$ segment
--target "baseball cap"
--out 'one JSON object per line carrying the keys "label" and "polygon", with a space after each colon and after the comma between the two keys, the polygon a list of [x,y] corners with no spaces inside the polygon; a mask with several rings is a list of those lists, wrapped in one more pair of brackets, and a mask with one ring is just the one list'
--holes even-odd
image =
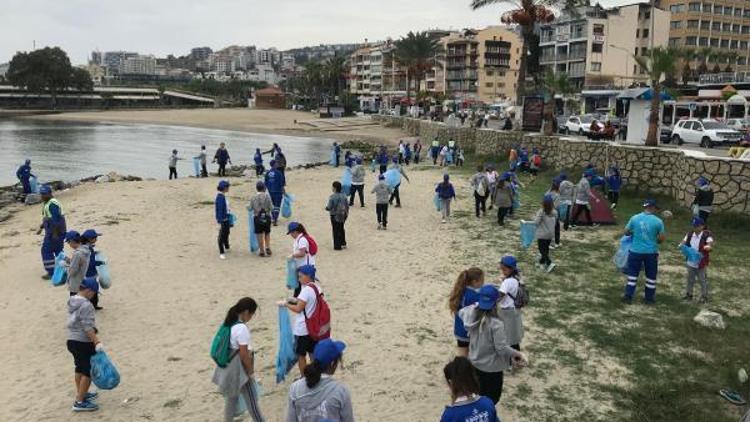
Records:
{"label": "baseball cap", "polygon": [[378,176],[378,180],[385,180],[385,176],[382,174],[381,174]]}
{"label": "baseball cap", "polygon": [[479,292],[479,298],[478,305],[479,309],[485,310],[489,310],[493,308],[498,300],[500,295],[498,289],[491,285],[483,285]]}
{"label": "baseball cap", "polygon": [[702,176],[698,178],[696,183],[697,183],[698,186],[704,186],[708,184],[709,183],[707,179],[704,177]]}
{"label": "baseball cap", "polygon": [[318,342],[314,349],[313,355],[313,359],[319,363],[323,368],[327,368],[332,363],[341,357],[346,347],[345,343],[329,339],[325,339]]}
{"label": "baseball cap", "polygon": [[699,217],[694,217],[692,220],[692,226],[695,227],[701,226],[705,225],[705,222],[703,218]]}
{"label": "baseball cap", "polygon": [[306,264],[308,265],[299,266],[301,267],[297,268],[297,272],[303,274],[312,278],[317,281],[316,274],[316,268],[312,265]]}
{"label": "baseball cap", "polygon": [[81,237],[88,239],[94,239],[103,234],[97,232],[93,229],[86,229],[81,235]]}
{"label": "baseball cap", "polygon": [[507,267],[514,269],[516,269],[517,265],[517,261],[515,257],[511,255],[506,255],[501,258],[500,263],[501,264]]}
{"label": "baseball cap", "polygon": [[64,239],[65,242],[78,241],[80,241],[81,234],[76,231],[73,230],[66,232]]}
{"label": "baseball cap", "polygon": [[300,225],[298,222],[290,222],[288,225],[288,229],[287,234],[288,234],[299,229]]}
{"label": "baseball cap", "polygon": [[43,195],[47,195],[52,193],[52,190],[50,186],[46,185],[42,185],[39,189],[39,193]]}
{"label": "baseball cap", "polygon": [[217,189],[222,190],[227,188],[231,185],[230,184],[229,182],[225,180],[221,180],[218,184]]}
{"label": "baseball cap", "polygon": [[551,203],[554,202],[553,196],[549,194],[545,194],[543,198],[543,202],[547,203],[547,202]]}
{"label": "baseball cap", "polygon": [[659,208],[655,199],[646,199],[643,203],[643,207],[650,207]]}
{"label": "baseball cap", "polygon": [[95,278],[91,277],[93,278],[85,278],[81,282],[79,289],[85,289],[90,290],[96,293],[99,291],[99,285],[96,281]]}

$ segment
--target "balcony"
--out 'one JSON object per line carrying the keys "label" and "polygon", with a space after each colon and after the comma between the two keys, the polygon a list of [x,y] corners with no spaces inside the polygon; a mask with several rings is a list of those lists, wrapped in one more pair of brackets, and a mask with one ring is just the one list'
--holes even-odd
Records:
{"label": "balcony", "polygon": [[593,43],[599,44],[603,44],[605,42],[604,35],[602,34],[594,34],[592,39]]}
{"label": "balcony", "polygon": [[559,43],[567,42],[570,38],[570,34],[566,33],[561,33],[556,35],[556,41]]}
{"label": "balcony", "polygon": [[556,60],[554,55],[543,55],[545,56],[540,56],[540,60],[539,58],[541,64],[548,63],[554,63]]}
{"label": "balcony", "polygon": [[569,69],[568,76],[572,78],[575,78],[584,77],[585,73],[585,69]]}
{"label": "balcony", "polygon": [[573,51],[568,55],[567,60],[572,60],[570,61],[579,60],[584,60],[586,57],[586,51]]}
{"label": "balcony", "polygon": [[699,76],[699,84],[720,84],[743,83],[750,83],[750,72],[722,72],[724,73],[703,74]]}

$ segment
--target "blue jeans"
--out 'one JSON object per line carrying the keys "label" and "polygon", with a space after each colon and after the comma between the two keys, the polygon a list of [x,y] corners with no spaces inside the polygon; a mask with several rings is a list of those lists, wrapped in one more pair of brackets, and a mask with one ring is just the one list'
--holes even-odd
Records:
{"label": "blue jeans", "polygon": [[637,282],[641,269],[644,269],[646,281],[645,286],[645,301],[654,301],[655,297],[657,273],[658,273],[658,253],[643,254],[630,251],[625,272],[627,277],[624,296],[628,299],[632,299],[635,293]]}

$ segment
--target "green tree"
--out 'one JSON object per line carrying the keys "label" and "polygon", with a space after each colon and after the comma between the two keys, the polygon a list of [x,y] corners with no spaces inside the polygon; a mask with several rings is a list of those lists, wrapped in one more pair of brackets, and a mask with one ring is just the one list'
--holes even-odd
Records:
{"label": "green tree", "polygon": [[556,94],[569,94],[574,93],[575,89],[566,73],[555,73],[548,71],[540,81],[542,87],[549,97],[549,101],[545,102],[544,109],[544,115],[545,123],[543,131],[545,135],[552,135],[554,131],[555,107],[555,98]]}
{"label": "green tree", "polygon": [[695,79],[695,73],[690,64],[698,58],[698,53],[693,49],[685,49],[682,53],[682,60],[683,64],[682,75],[682,80],[683,84],[684,84]]}
{"label": "green tree", "polygon": [[411,100],[411,81],[415,81],[415,91],[419,91],[421,81],[425,79],[426,73],[435,67],[440,65],[439,60],[443,53],[443,49],[438,40],[432,37],[426,32],[417,32],[415,33],[410,31],[406,36],[395,42],[395,57],[398,63],[407,69],[407,99]]}
{"label": "green tree", "polygon": [[700,49],[697,53],[697,57],[701,62],[698,67],[698,74],[704,74],[709,72],[708,65],[709,60],[713,57],[714,51],[710,47],[705,47]]}
{"label": "green tree", "polygon": [[66,53],[58,47],[47,47],[29,52],[18,52],[11,60],[6,77],[12,85],[23,88],[33,93],[50,93],[52,108],[56,106],[57,95],[62,91],[72,87],[83,90],[91,90],[93,86],[90,76],[86,71],[72,67],[69,59]]}
{"label": "green tree", "polygon": [[662,89],[661,82],[663,78],[676,73],[677,62],[681,55],[679,49],[671,48],[655,47],[651,51],[649,56],[637,56],[633,55],[635,61],[641,68],[645,70],[650,82],[652,93],[651,106],[649,118],[649,127],[646,140],[646,146],[658,146],[659,114],[660,100]]}
{"label": "green tree", "polygon": [[734,72],[733,65],[737,65],[737,61],[739,57],[739,54],[735,51],[730,51],[726,53],[727,64],[724,70],[724,72]]}
{"label": "green tree", "polygon": [[335,56],[328,59],[324,64],[323,70],[329,90],[328,94],[332,97],[340,96],[342,95],[346,85],[346,78],[348,73],[347,62],[343,56]]}

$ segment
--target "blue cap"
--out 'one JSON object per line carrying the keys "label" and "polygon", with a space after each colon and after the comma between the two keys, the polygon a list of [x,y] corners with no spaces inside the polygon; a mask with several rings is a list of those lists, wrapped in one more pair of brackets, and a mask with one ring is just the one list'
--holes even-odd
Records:
{"label": "blue cap", "polygon": [[97,232],[93,229],[86,229],[81,235],[81,237],[88,239],[95,239],[99,236],[103,235],[102,234]]}
{"label": "blue cap", "polygon": [[500,296],[500,294],[497,288],[491,285],[485,285],[480,288],[479,295],[478,308],[484,310],[489,310],[495,307],[498,300]]}
{"label": "blue cap", "polygon": [[96,280],[96,279],[92,277],[90,278],[84,278],[81,282],[79,288],[81,290],[85,289],[93,291],[94,293],[98,293],[99,289],[99,285]]}
{"label": "blue cap", "polygon": [[385,180],[385,176],[382,174],[381,174],[378,176],[378,180]]}
{"label": "blue cap", "polygon": [[702,176],[698,178],[697,182],[696,182],[698,186],[704,186],[709,184],[708,180],[704,177]]}
{"label": "blue cap", "polygon": [[307,264],[308,265],[299,266],[301,267],[297,268],[297,272],[305,275],[310,277],[315,280],[317,280],[316,275],[316,269],[313,265]]}
{"label": "blue cap", "polygon": [[392,159],[392,160],[394,163],[398,163],[398,157],[396,156],[395,155]]}
{"label": "blue cap", "polygon": [[292,233],[290,232],[298,231],[300,226],[301,225],[297,222],[290,222],[288,225],[288,229],[287,234]]}
{"label": "blue cap", "polygon": [[543,202],[548,203],[553,203],[554,201],[553,196],[550,194],[545,194],[543,198]]}
{"label": "blue cap", "polygon": [[358,164],[362,164],[363,162],[363,161],[362,157],[359,157],[359,155],[356,159],[356,163]]}
{"label": "blue cap", "polygon": [[560,173],[559,177],[561,181],[567,180],[567,174],[563,172],[564,173]]}
{"label": "blue cap", "polygon": [[229,187],[230,185],[230,183],[229,182],[225,180],[221,180],[218,184],[217,189],[222,190],[223,190]]}
{"label": "blue cap", "polygon": [[48,185],[42,185],[39,189],[39,193],[42,195],[47,195],[52,194],[52,190],[50,186]]}
{"label": "blue cap", "polygon": [[516,269],[517,265],[517,261],[515,257],[511,255],[506,255],[501,258],[500,263],[501,264],[507,267],[514,269]]}
{"label": "blue cap", "polygon": [[81,234],[76,231],[72,230],[65,233],[64,240],[65,242],[69,242],[74,241],[79,242],[80,240]]}
{"label": "blue cap", "polygon": [[705,220],[700,217],[694,217],[692,220],[692,225],[693,227],[704,226],[705,224]]}
{"label": "blue cap", "polygon": [[649,207],[659,208],[658,207],[656,200],[652,199],[647,199],[643,202],[643,206],[644,208]]}
{"label": "blue cap", "polygon": [[339,341],[335,341],[331,339],[325,339],[318,342],[314,349],[313,355],[313,359],[319,363],[321,367],[326,368],[332,363],[341,357],[346,347],[345,343]]}
{"label": "blue cap", "polygon": [[25,165],[26,163],[27,165],[31,163],[31,159],[26,159],[25,161]]}

